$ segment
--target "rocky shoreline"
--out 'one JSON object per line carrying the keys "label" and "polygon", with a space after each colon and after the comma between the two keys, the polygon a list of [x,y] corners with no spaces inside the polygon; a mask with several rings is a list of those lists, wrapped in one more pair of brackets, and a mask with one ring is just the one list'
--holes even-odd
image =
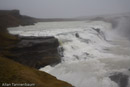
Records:
{"label": "rocky shoreline", "polygon": [[0,75],[0,85],[3,83],[7,83],[11,82],[15,83],[27,82],[32,83],[36,83],[36,87],[71,87],[73,86],[63,81],[57,80],[55,77],[48,74],[44,72],[40,72],[38,69],[47,65],[54,65],[62,61],[61,60],[61,59],[57,49],[59,45],[58,39],[52,36],[50,37],[30,37],[15,36],[8,33],[7,28],[10,27],[15,27],[21,25],[31,25],[37,22],[35,18],[30,17],[21,15],[20,14],[18,10],[13,10],[9,11],[5,10],[6,11],[2,10],[3,11],[0,11],[0,52]]}

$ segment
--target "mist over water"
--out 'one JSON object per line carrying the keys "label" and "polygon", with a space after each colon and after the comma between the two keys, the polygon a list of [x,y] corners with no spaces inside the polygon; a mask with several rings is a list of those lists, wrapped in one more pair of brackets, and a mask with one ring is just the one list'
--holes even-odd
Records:
{"label": "mist over water", "polygon": [[129,35],[130,31],[130,16],[128,17],[124,17],[120,20],[119,25],[119,27],[118,25],[116,29],[118,29],[120,33],[129,38],[130,40],[130,33]]}
{"label": "mist over water", "polygon": [[[127,14],[121,17],[117,17],[117,18],[112,20],[115,22],[112,23],[113,25],[116,24],[113,28],[116,33],[117,31],[117,33],[122,35],[129,39],[130,39],[130,33],[129,35],[130,31],[130,13]],[[115,20],[117,21],[114,21]]]}
{"label": "mist over water", "polygon": [[[33,26],[24,26],[26,27],[21,26],[14,28],[9,28],[10,33],[14,34],[18,34],[24,36],[54,36],[59,39],[60,44],[59,48],[59,52],[62,56],[62,62],[59,64],[55,66],[47,66],[40,69],[41,71],[45,71],[55,76],[59,79],[66,81],[70,83],[76,87],[119,87],[119,84],[111,80],[109,77],[115,73],[122,73],[126,75],[130,76],[130,71],[127,69],[130,69],[130,51],[129,30],[130,32],[129,25],[129,17],[123,17],[114,18],[118,23],[113,29],[113,25],[111,21],[97,20],[78,21],[64,22],[44,22],[38,23]],[[129,81],[126,87],[130,87],[130,79]],[[60,50],[62,47],[63,51]]]}

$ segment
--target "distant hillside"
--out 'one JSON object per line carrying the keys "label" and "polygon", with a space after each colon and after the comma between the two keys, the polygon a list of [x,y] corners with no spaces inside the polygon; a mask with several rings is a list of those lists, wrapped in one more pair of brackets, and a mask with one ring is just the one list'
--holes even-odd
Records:
{"label": "distant hillside", "polygon": [[117,27],[118,25],[119,20],[122,18],[130,19],[130,12],[126,12],[128,13],[120,13],[114,14],[102,15],[88,16],[83,16],[75,18],[78,20],[87,21],[85,20],[94,21],[104,21],[110,23],[111,23],[113,28]]}
{"label": "distant hillside", "polygon": [[0,26],[11,27],[19,26],[20,25],[24,25],[22,26],[26,25],[30,25],[36,23],[35,18],[30,17],[28,16],[20,15],[20,14],[19,10],[0,10]]}

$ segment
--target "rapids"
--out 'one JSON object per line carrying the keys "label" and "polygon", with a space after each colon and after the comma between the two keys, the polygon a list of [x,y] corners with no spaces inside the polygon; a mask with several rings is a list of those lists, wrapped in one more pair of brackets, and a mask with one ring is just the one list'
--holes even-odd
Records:
{"label": "rapids", "polygon": [[[21,26],[14,28],[9,28],[10,33],[14,34],[18,34],[24,36],[55,36],[59,41],[60,42],[59,51],[62,57],[62,61],[60,64],[53,66],[47,66],[40,69],[41,71],[45,71],[55,76],[59,79],[63,80],[70,83],[76,87],[119,87],[119,85],[110,79],[109,76],[116,72],[120,72],[130,76],[130,70],[129,72],[130,66],[130,42],[127,38],[120,35],[118,31],[112,28],[112,24],[102,21],[72,21],[70,22],[41,22],[34,25],[28,26]],[[130,87],[130,81],[129,79],[128,87]]]}

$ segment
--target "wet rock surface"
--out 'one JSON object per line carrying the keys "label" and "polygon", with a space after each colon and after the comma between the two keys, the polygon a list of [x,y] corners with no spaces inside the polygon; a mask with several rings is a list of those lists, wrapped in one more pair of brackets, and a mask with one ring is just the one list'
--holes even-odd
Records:
{"label": "wet rock surface", "polygon": [[7,57],[16,61],[23,64],[31,67],[38,68],[43,67],[47,65],[54,65],[60,62],[61,61],[60,56],[58,53],[58,49],[57,49],[59,45],[59,44],[58,40],[54,37],[20,37],[20,40],[17,45],[9,50],[12,55],[13,53],[13,56],[7,56]]}
{"label": "wet rock surface", "polygon": [[108,77],[113,81],[116,82],[119,86],[120,87],[127,87],[129,78],[129,76],[122,73],[116,73]]}

